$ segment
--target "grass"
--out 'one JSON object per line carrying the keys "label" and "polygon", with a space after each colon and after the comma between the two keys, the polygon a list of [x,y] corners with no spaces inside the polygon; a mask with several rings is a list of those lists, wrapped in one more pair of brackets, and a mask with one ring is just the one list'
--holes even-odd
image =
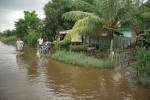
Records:
{"label": "grass", "polygon": [[53,58],[51,59],[57,60],[61,62],[63,62],[69,64],[80,66],[89,67],[105,68],[111,68],[115,67],[115,63],[111,61],[108,59],[97,59],[94,57],[87,56],[86,54],[82,53],[78,53],[63,51],[59,51],[53,54],[48,55],[48,57]]}
{"label": "grass", "polygon": [[10,44],[14,44],[16,42],[14,41],[18,41],[17,40],[16,36],[11,36],[7,37],[3,36],[0,36],[0,41],[4,42],[2,43]]}

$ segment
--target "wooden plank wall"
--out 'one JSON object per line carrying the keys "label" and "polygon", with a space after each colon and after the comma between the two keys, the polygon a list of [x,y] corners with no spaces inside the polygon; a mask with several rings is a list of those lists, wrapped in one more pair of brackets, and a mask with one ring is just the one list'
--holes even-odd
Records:
{"label": "wooden plank wall", "polygon": [[[136,39],[135,38],[131,38],[120,36],[114,36],[114,47],[112,48],[121,48],[119,49],[127,48],[131,43],[136,42]],[[109,37],[105,36],[95,37],[90,37],[86,36],[84,39],[84,43],[89,44],[94,44],[104,46],[104,45],[108,45],[110,42],[111,41]]]}

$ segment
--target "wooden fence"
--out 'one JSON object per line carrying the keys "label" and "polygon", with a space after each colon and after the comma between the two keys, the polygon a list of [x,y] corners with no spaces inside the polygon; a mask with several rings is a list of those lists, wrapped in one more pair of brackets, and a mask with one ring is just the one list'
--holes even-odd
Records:
{"label": "wooden fence", "polygon": [[119,65],[124,66],[126,66],[131,65],[133,60],[134,60],[133,56],[131,56],[131,51],[133,54],[133,50],[129,50],[125,51],[113,51],[110,55],[111,60],[117,61]]}
{"label": "wooden fence", "polygon": [[[85,37],[84,38],[84,42],[89,44],[93,44],[100,45],[102,47],[109,47],[110,46],[110,42],[111,42],[110,38],[106,36],[92,37],[87,36]],[[130,38],[122,36],[114,36],[114,41],[113,45],[114,47],[112,48],[126,48],[131,44],[137,41],[136,40],[135,38]]]}

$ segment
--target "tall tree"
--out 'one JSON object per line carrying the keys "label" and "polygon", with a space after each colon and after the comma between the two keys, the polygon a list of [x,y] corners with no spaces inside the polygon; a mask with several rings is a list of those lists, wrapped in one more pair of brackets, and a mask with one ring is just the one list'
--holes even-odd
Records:
{"label": "tall tree", "polygon": [[41,21],[38,17],[38,16],[35,11],[30,12],[28,11],[24,11],[24,18],[29,29],[32,30],[39,31],[40,27]]}
{"label": "tall tree", "polygon": [[24,11],[24,19],[19,19],[16,23],[15,21],[16,32],[17,36],[22,38],[26,35],[27,35],[32,32],[33,33],[38,33],[41,29],[41,21],[38,17],[35,11],[30,12],[28,11]]}
{"label": "tall tree", "polygon": [[29,31],[26,21],[23,19],[19,19],[16,23],[15,21],[16,33],[17,37],[23,38],[25,35],[28,35],[28,29]]}
{"label": "tall tree", "polygon": [[45,16],[46,16],[43,22],[44,24],[43,31],[44,35],[48,36],[51,40],[54,40],[55,38],[56,33],[61,30],[65,30],[69,29],[73,26],[72,22],[67,22],[62,19],[62,15],[66,12],[70,11],[71,10],[70,5],[70,0],[51,0],[53,1],[49,1],[44,7]]}
{"label": "tall tree", "polygon": [[137,38],[140,42],[142,46],[143,45],[149,47],[150,47],[150,16],[149,18],[150,14],[150,0],[145,1],[147,2],[141,2],[141,4],[139,8],[138,9],[138,13],[135,17],[139,20],[140,23],[138,23],[138,27],[142,29],[143,30],[148,30],[146,31],[141,31],[140,33],[137,37]]}

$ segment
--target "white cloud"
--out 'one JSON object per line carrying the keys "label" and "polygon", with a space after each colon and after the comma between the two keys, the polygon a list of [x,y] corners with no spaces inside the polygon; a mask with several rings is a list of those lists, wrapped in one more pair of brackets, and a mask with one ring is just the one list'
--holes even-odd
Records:
{"label": "white cloud", "polygon": [[[14,21],[16,21],[20,18],[23,18],[24,16],[23,11],[21,10],[14,10],[7,12],[2,15],[4,16],[1,16],[1,20],[2,20],[0,24],[0,28],[2,32],[3,31],[7,29],[12,29],[10,30],[14,29]],[[3,21],[3,22],[2,23],[2,21]]]}
{"label": "white cloud", "polygon": [[45,17],[44,13],[42,12],[35,12],[37,13],[39,18],[42,19],[46,18]]}
{"label": "white cloud", "polygon": [[[3,16],[1,16],[1,19],[3,19],[3,23],[1,20],[0,26],[0,30],[3,31],[7,29],[11,29],[11,30],[15,28],[14,23],[14,21],[18,21],[18,19],[23,18],[24,18],[24,15],[23,10],[14,10],[12,11],[11,11]],[[45,17],[44,13],[42,12],[35,12],[37,13],[39,18],[42,19]]]}
{"label": "white cloud", "polygon": [[14,1],[10,0],[0,0],[0,31],[3,31],[7,29],[12,29],[16,28],[14,26],[14,21],[16,21],[20,18],[23,18],[24,16],[23,11],[30,11],[30,12],[34,10],[35,10],[38,15],[39,18],[42,19],[45,17],[43,9],[44,5],[49,1],[51,0],[12,0]]}

